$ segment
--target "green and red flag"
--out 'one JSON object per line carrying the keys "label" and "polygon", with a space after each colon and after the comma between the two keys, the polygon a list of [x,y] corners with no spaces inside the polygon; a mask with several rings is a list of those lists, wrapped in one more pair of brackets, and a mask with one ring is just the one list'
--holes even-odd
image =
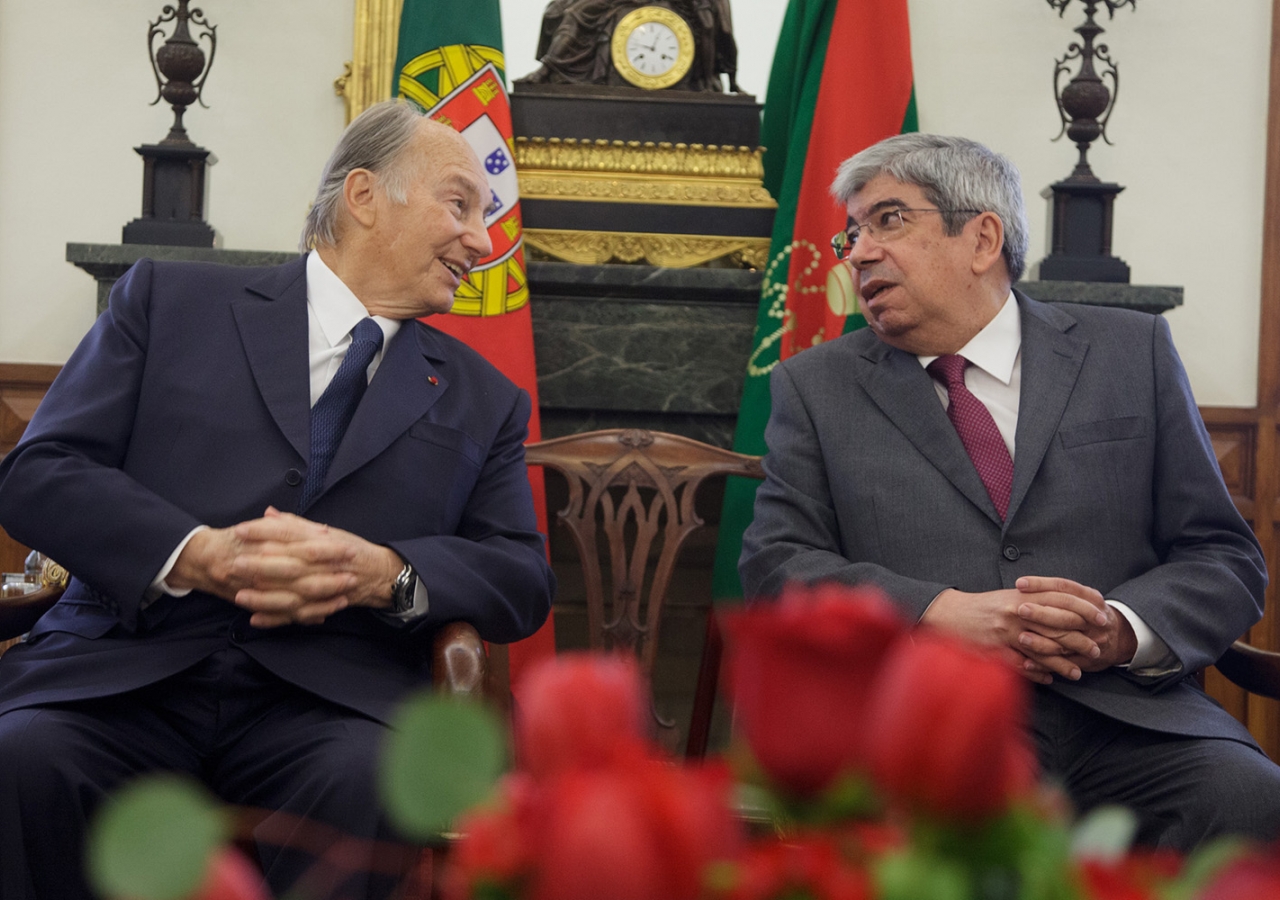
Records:
{"label": "green and red flag", "polygon": [[[764,431],[770,412],[769,373],[780,360],[866,324],[857,310],[855,292],[848,266],[836,260],[829,248],[830,237],[845,226],[845,212],[831,199],[828,189],[842,160],[889,136],[917,130],[907,0],[790,0],[783,22],[768,84],[761,137],[764,153],[764,185],[778,202],[751,354],[749,359],[733,448],[741,453],[764,454]],[[743,533],[750,522],[757,481],[732,477],[726,487],[712,589],[718,599],[742,597],[737,568]]]}
{"label": "green and red flag", "polygon": [[[485,167],[495,208],[485,218],[494,252],[474,266],[456,294],[452,312],[431,317],[429,323],[469,344],[530,395],[533,405],[529,426],[529,441],[541,438],[535,362],[510,103],[505,86],[499,0],[405,0],[402,10],[392,93],[416,102],[432,118],[456,129],[465,137]],[[515,683],[525,666],[554,652],[554,628],[550,620],[534,637],[510,647],[511,678]],[[539,528],[547,534],[545,494],[541,469],[529,471]]]}

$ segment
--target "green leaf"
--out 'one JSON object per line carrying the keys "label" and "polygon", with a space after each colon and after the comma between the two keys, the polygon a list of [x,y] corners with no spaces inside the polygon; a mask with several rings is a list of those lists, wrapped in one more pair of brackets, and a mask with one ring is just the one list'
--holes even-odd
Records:
{"label": "green leaf", "polygon": [[852,820],[868,820],[874,818],[881,812],[882,802],[874,786],[867,776],[856,772],[849,772],[840,776],[821,795],[814,807],[811,821],[815,824],[822,825]]}
{"label": "green leaf", "polygon": [[408,837],[427,840],[445,832],[458,815],[485,799],[506,767],[506,747],[502,725],[495,713],[480,704],[424,692],[408,701],[397,713],[383,759],[380,778],[383,802],[392,820]]}
{"label": "green leaf", "polygon": [[733,807],[737,816],[753,824],[775,824],[780,814],[779,804],[773,794],[766,788],[757,784],[737,782],[734,787]]}
{"label": "green leaf", "polygon": [[1222,837],[1202,845],[1189,857],[1178,879],[1167,891],[1167,900],[1190,900],[1201,895],[1215,877],[1229,865],[1249,852],[1252,846],[1247,840],[1239,837]]}
{"label": "green leaf", "polygon": [[972,897],[968,878],[963,867],[949,860],[910,849],[904,852],[889,855],[873,863],[873,876],[878,889],[875,895],[880,900],[967,900]]}
{"label": "green leaf", "polygon": [[1043,823],[1039,829],[1029,829],[1027,838],[1018,855],[1018,869],[1020,877],[1020,896],[1025,900],[1069,900],[1078,896],[1070,874],[1069,837],[1065,828],[1053,823]]}
{"label": "green leaf", "polygon": [[965,823],[949,819],[936,819],[922,816],[913,821],[911,832],[915,857],[945,860],[965,873],[970,892],[984,900],[1015,898],[1019,900],[1073,900],[1076,896],[1069,874],[1068,837],[1065,828],[1030,807],[1016,805],[1002,815],[982,822]]}
{"label": "green leaf", "polygon": [[92,822],[87,847],[87,866],[90,883],[102,896],[135,900],[175,900],[193,893],[203,880],[211,854],[230,837],[230,818],[205,791],[193,782],[175,775],[162,775],[134,782],[107,800]]}
{"label": "green leaf", "polygon": [[1120,806],[1101,806],[1088,813],[1078,824],[1072,833],[1071,854],[1076,859],[1095,859],[1105,862],[1113,862],[1122,858],[1129,849],[1137,830],[1137,817],[1130,811]]}

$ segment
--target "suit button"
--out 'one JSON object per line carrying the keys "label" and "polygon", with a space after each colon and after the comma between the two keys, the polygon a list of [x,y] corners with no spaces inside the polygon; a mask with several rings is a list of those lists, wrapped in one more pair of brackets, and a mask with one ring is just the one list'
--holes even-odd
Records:
{"label": "suit button", "polygon": [[244,641],[246,636],[246,629],[241,625],[238,624],[232,627],[230,635],[232,641],[239,643]]}
{"label": "suit button", "polygon": [[289,468],[285,474],[285,480],[287,485],[292,486],[296,486],[302,483],[303,477],[300,471],[294,468]]}
{"label": "suit button", "polygon": [[1020,552],[1016,546],[1011,544],[1005,546],[1002,551],[1003,556],[1010,561],[1016,561],[1020,556]]}

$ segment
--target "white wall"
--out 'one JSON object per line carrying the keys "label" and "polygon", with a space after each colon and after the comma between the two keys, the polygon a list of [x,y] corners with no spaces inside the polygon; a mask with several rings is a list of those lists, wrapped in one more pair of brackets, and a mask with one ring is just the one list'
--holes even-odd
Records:
{"label": "white wall", "polygon": [[[1100,21],[1123,76],[1119,101],[1109,132],[1117,146],[1099,146],[1090,155],[1097,174],[1127,186],[1117,203],[1114,251],[1131,265],[1134,283],[1183,285],[1186,306],[1168,315],[1201,404],[1252,406],[1255,396],[1263,173],[1270,20],[1270,0],[1244,0],[1209,6],[1195,0],[1160,0]],[[162,138],[172,117],[166,105],[147,107],[155,88],[143,45],[147,22],[159,15],[161,0],[0,0],[0,361],[62,362],[93,319],[95,288],[88,276],[63,261],[65,242],[119,242],[120,227],[140,211],[141,162],[131,147]],[[193,140],[214,150],[220,161],[211,173],[209,218],[226,248],[291,250],[320,168],[342,125],[343,111],[331,85],[351,53],[353,0],[203,0],[223,42],[208,85],[208,110],[196,107],[185,119]],[[1050,143],[1059,126],[1050,90],[1053,61],[1063,53],[1083,15],[1074,3],[1061,20],[1042,0],[909,0],[921,128],[973,137],[1007,154],[1022,168],[1032,224],[1032,260],[1044,255],[1046,206],[1038,191],[1071,172],[1076,149],[1065,141]],[[732,0],[743,88],[763,99],[785,0]],[[503,0],[503,23],[509,75],[531,72],[544,0]]]}
{"label": "white wall", "polygon": [[[120,243],[122,226],[141,213],[142,160],[132,148],[165,137],[174,116],[167,103],[149,106],[157,90],[145,47],[148,24],[160,15],[162,0],[0,0],[0,361],[62,363],[91,324],[95,313],[96,285],[88,275],[64,261],[66,242]],[[204,99],[210,108],[189,108],[184,120],[191,140],[212,150],[219,161],[210,169],[208,217],[226,248],[293,250],[322,165],[343,127],[344,110],[331,84],[351,55],[353,29],[351,0],[273,0],[255,3],[214,0],[199,4],[218,27],[219,44]]]}
{"label": "white wall", "polygon": [[[1207,5],[1195,0],[1161,0],[1118,12],[1112,21],[1100,13],[1103,36],[1121,72],[1119,100],[1107,131],[1115,146],[1098,143],[1088,156],[1096,175],[1127,187],[1117,199],[1113,251],[1130,265],[1133,283],[1183,285],[1185,306],[1167,315],[1201,405],[1254,405],[1256,389],[1267,85],[1270,41],[1270,0],[1247,0]],[[966,135],[1006,153],[1021,167],[1032,228],[1032,260],[1045,255],[1047,206],[1037,192],[1070,174],[1078,152],[1066,139],[1048,143],[1061,127],[1051,94],[1053,60],[1063,54],[1082,18],[1082,4],[1072,3],[1062,20],[1043,2],[909,0],[921,129]]]}

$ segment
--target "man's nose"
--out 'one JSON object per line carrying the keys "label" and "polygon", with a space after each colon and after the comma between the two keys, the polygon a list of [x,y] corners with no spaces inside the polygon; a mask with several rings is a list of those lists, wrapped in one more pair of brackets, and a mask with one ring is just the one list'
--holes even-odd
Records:
{"label": "man's nose", "polygon": [[879,242],[870,234],[868,229],[862,228],[850,248],[849,262],[856,270],[881,259],[882,248]]}
{"label": "man's nose", "polygon": [[493,246],[481,214],[470,219],[462,236],[463,245],[473,254],[476,260],[483,259],[492,253]]}

